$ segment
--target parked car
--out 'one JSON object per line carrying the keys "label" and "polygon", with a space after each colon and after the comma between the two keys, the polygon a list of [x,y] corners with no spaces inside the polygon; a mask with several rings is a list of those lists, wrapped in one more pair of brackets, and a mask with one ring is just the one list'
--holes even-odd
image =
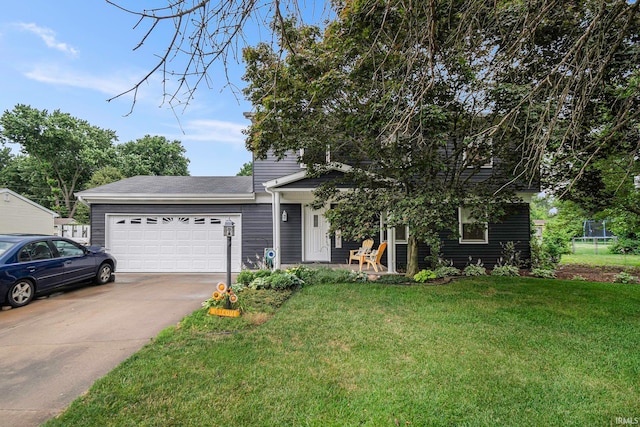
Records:
{"label": "parked car", "polygon": [[43,295],[64,286],[85,281],[93,281],[97,284],[104,284],[113,280],[116,267],[116,259],[100,247],[94,246],[85,247],[69,239],[57,236],[33,235],[0,235],[0,305],[8,304],[14,307],[26,306],[35,296]]}

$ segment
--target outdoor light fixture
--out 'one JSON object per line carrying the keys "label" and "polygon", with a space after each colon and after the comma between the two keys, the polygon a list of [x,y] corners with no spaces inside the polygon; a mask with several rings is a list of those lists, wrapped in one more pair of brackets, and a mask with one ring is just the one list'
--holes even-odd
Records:
{"label": "outdoor light fixture", "polygon": [[281,218],[283,223],[288,221],[288,215],[286,211],[287,210],[283,210]]}
{"label": "outdoor light fixture", "polygon": [[234,236],[234,232],[235,226],[233,220],[232,222],[230,218],[227,218],[224,224],[223,229],[223,235],[226,237],[232,237]]}

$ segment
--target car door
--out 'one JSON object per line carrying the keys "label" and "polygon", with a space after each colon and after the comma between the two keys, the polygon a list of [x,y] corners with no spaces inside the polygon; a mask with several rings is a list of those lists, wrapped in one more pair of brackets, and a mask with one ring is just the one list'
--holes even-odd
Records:
{"label": "car door", "polygon": [[12,274],[16,279],[28,277],[35,279],[37,291],[57,286],[64,283],[64,272],[63,261],[58,258],[46,240],[41,240],[28,243],[18,252],[18,261],[14,266]]}
{"label": "car door", "polygon": [[95,256],[88,251],[81,245],[71,241],[63,239],[53,239],[52,242],[58,254],[59,258],[63,260],[64,264],[64,274],[66,283],[72,283],[92,278],[95,274],[96,264]]}

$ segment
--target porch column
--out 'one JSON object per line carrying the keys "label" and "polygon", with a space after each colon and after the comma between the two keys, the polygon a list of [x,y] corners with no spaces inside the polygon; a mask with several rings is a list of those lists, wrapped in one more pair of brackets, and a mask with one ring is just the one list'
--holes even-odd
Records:
{"label": "porch column", "polygon": [[273,245],[276,252],[276,256],[274,260],[274,269],[280,269],[281,263],[281,256],[280,249],[281,251],[280,226],[280,194],[277,190],[273,192],[273,207],[272,211],[273,233]]}
{"label": "porch column", "polygon": [[395,227],[387,229],[388,242],[387,249],[388,247],[387,257],[388,273],[392,274],[396,273],[396,244]]}

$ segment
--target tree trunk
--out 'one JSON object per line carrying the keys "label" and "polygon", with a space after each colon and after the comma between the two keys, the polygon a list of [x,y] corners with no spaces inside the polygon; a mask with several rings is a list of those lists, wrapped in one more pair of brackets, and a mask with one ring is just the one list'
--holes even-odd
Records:
{"label": "tree trunk", "polygon": [[418,261],[418,242],[415,236],[409,235],[408,239],[407,248],[407,260],[406,277],[412,277],[419,272]]}

